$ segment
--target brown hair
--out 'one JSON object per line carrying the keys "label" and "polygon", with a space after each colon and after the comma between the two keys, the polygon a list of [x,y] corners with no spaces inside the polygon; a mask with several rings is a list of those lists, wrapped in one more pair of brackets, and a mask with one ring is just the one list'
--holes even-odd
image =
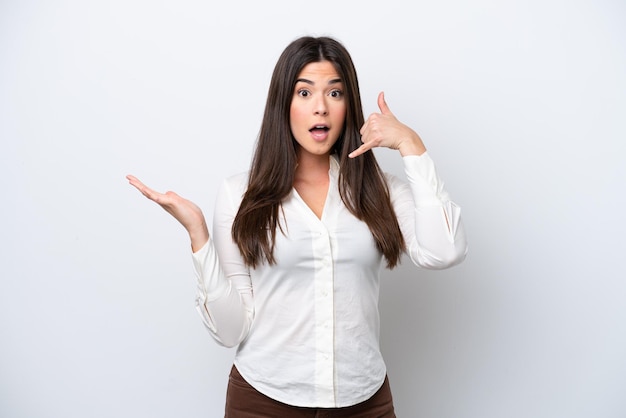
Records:
{"label": "brown hair", "polygon": [[264,260],[273,265],[275,261],[273,253],[277,228],[282,229],[279,218],[282,200],[292,191],[297,160],[296,152],[298,145],[290,129],[290,108],[297,77],[305,65],[314,62],[328,61],[333,64],[344,84],[347,111],[343,131],[332,150],[339,155],[340,170],[338,186],[342,200],[352,214],[367,224],[379,249],[386,259],[388,268],[393,268],[399,263],[405,244],[390,198],[388,188],[373,152],[367,152],[353,159],[347,155],[361,145],[360,130],[364,120],[356,71],[350,55],[343,45],[329,37],[302,37],[289,44],[278,59],[271,80],[263,119],[249,175],[248,186],[232,226],[232,238],[237,245],[246,264],[254,268]]}

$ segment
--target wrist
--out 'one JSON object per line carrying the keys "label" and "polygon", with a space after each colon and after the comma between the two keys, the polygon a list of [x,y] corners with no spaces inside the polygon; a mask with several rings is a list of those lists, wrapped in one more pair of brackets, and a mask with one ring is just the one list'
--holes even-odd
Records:
{"label": "wrist", "polygon": [[200,224],[192,228],[189,228],[188,231],[191,243],[192,251],[195,252],[202,248],[206,243],[208,241],[209,237],[208,229],[206,224],[203,220]]}
{"label": "wrist", "polygon": [[404,141],[402,141],[398,147],[398,149],[403,157],[410,155],[421,155],[426,152],[426,148],[421,139],[415,132],[410,138],[408,138]]}

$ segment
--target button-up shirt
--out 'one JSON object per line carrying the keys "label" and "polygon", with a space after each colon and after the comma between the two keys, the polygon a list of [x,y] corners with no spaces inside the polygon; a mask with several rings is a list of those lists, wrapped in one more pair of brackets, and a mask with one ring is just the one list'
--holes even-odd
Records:
{"label": "button-up shirt", "polygon": [[[339,165],[336,157],[330,156],[330,183],[321,218],[316,216],[294,189],[282,202],[281,223],[283,232],[277,231],[274,252],[277,264],[264,263],[253,269],[246,266],[231,236],[232,224],[247,186],[247,173],[226,178],[217,194],[211,239],[192,257],[198,285],[197,307],[205,325],[220,345],[237,346],[235,364],[242,376],[257,390],[274,399],[291,405],[310,407],[342,407],[356,404],[369,398],[379,389],[385,379],[386,367],[379,348],[379,279],[384,260],[367,225],[352,215],[342,202],[338,188]],[[430,156],[426,154],[402,157],[407,180],[389,174],[385,175],[391,198],[407,248],[407,254],[416,266],[434,269],[445,268],[463,261],[467,250],[459,207],[449,199]]]}

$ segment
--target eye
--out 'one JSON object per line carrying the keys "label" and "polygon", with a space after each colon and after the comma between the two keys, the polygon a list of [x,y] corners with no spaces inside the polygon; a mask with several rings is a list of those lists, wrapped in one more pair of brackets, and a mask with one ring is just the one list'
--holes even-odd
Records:
{"label": "eye", "polygon": [[311,94],[310,93],[307,89],[300,89],[298,90],[297,91],[297,95],[298,95],[302,97],[307,97]]}
{"label": "eye", "polygon": [[332,89],[334,90],[330,91],[329,96],[333,97],[334,98],[339,98],[343,97],[343,91],[342,91],[339,89]]}

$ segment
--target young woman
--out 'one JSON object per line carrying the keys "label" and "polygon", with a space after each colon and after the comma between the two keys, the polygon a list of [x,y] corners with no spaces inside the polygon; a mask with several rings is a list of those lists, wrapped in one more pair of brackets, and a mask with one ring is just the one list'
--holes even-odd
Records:
{"label": "young woman", "polygon": [[[130,183],[174,216],[189,233],[199,288],[197,307],[210,333],[221,345],[238,347],[227,390],[226,417],[395,417],[384,361],[379,348],[379,275],[383,261],[389,269],[397,265],[405,252],[416,266],[434,269],[446,268],[463,261],[467,248],[459,207],[451,201],[418,134],[395,118],[381,93],[378,98],[379,112],[364,120],[356,72],[348,51],[337,41],[328,37],[302,37],[290,43],[281,55],[274,70],[256,150],[249,172],[226,178],[217,196],[211,237],[201,210],[194,204],[172,192],[158,193],[130,175]],[[408,180],[383,173],[370,150],[378,146],[400,151]]]}

